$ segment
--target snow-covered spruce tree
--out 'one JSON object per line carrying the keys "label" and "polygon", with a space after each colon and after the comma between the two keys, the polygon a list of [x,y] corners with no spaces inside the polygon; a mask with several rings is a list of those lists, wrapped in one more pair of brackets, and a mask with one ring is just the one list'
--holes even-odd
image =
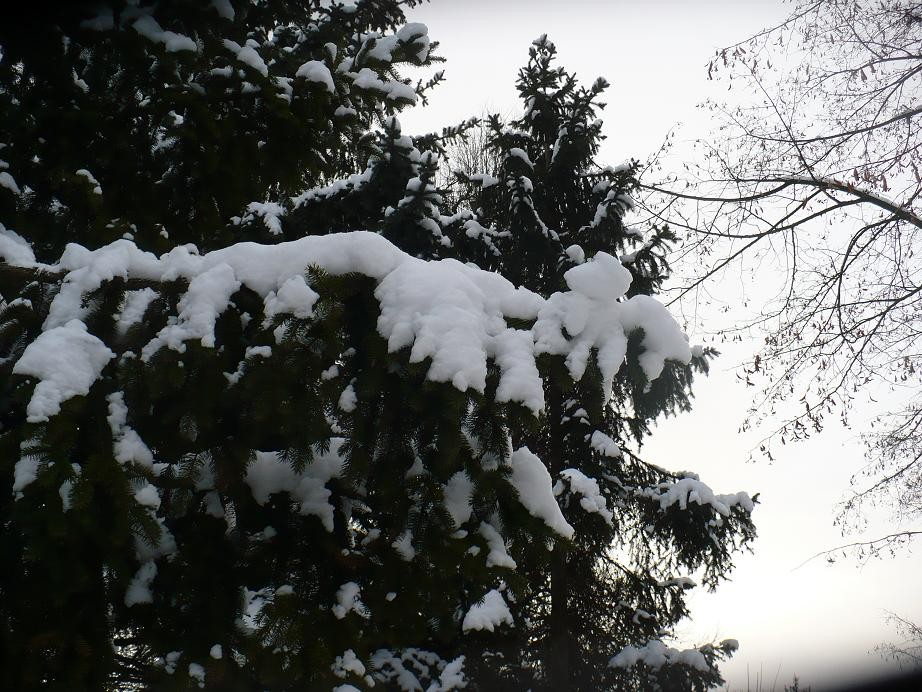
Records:
{"label": "snow-covered spruce tree", "polygon": [[[694,585],[688,575],[696,575],[711,588],[732,568],[731,553],[753,539],[752,502],[746,494],[716,495],[691,472],[668,472],[639,458],[635,452],[656,417],[688,409],[693,371],[707,369],[708,351],[688,348],[661,305],[651,297],[668,275],[664,255],[673,236],[665,227],[643,231],[626,226],[622,219],[631,206],[634,164],[603,168],[594,161],[601,140],[600,97],[607,84],[601,79],[586,89],[572,75],[554,65],[555,47],[543,36],[532,45],[528,65],[520,71],[517,87],[526,108],[522,117],[505,125],[496,117],[489,119],[491,149],[505,163],[501,181],[489,176],[458,176],[479,188],[477,225],[504,231],[489,238],[494,269],[512,281],[548,298],[545,313],[556,317],[549,325],[540,318],[533,325],[546,404],[540,427],[513,432],[514,446],[524,445],[540,457],[555,483],[555,494],[573,534],[569,542],[560,542],[549,555],[530,553],[517,561],[527,580],[527,594],[512,611],[521,628],[518,648],[512,648],[501,661],[485,660],[481,675],[544,685],[551,689],[706,689],[720,680],[715,665],[735,644],[677,652],[661,642],[687,613],[684,591]],[[604,341],[609,331],[626,334],[626,340]]]}
{"label": "snow-covered spruce tree", "polygon": [[[247,239],[281,241],[274,212],[288,196],[353,169],[354,143],[372,123],[419,99],[427,86],[400,82],[398,66],[430,62],[426,28],[403,23],[402,2],[69,3],[48,17],[42,4],[22,23],[4,22],[0,52],[0,250],[3,286],[0,412],[2,560],[7,567],[0,582],[3,688],[57,687],[63,690],[196,685],[204,677],[222,687],[313,685],[361,670],[343,645],[364,621],[349,579],[363,564],[342,553],[355,542],[347,503],[377,495],[403,536],[409,519],[386,487],[373,484],[361,454],[383,430],[392,434],[406,452],[410,437],[396,426],[410,411],[458,410],[441,399],[465,396],[444,386],[426,389],[423,369],[402,377],[374,329],[376,264],[359,261],[377,246],[367,240],[354,252],[262,254],[267,276],[236,276],[255,261],[208,263],[200,253]],[[400,614],[401,636],[383,621],[357,651],[370,666],[370,652],[381,650],[375,674],[395,676],[401,663],[376,644],[426,643],[430,617],[413,619],[381,593],[379,610]],[[395,413],[371,431],[349,425],[350,392],[376,391],[384,409]],[[341,255],[338,273],[361,270],[372,277],[311,274],[319,299],[302,280],[310,264]],[[322,613],[321,621],[296,617],[307,607]],[[357,367],[373,379],[348,386]],[[423,650],[436,679],[444,672]],[[140,251],[169,252],[162,261]],[[303,323],[316,310],[325,319]]]}
{"label": "snow-covered spruce tree", "polygon": [[[529,394],[543,415],[516,420],[511,428],[498,430],[492,417],[472,414],[466,434],[478,457],[477,441],[507,434],[520,459],[539,459],[553,481],[562,516],[542,503],[523,503],[527,512],[500,525],[511,559],[504,598],[512,623],[465,620],[466,670],[476,685],[489,690],[503,683],[548,689],[705,689],[720,679],[715,662],[733,651],[733,642],[678,652],[661,642],[687,613],[684,597],[693,573],[711,588],[731,569],[730,553],[752,540],[751,501],[745,494],[716,495],[690,472],[671,473],[643,461],[634,452],[656,417],[688,408],[693,371],[706,369],[709,353],[691,349],[660,304],[650,297],[667,277],[664,254],[673,236],[666,228],[651,228],[648,236],[623,224],[634,182],[632,165],[604,169],[595,163],[602,124],[595,120],[604,81],[584,90],[569,73],[553,68],[554,47],[543,38],[536,43],[518,84],[527,108],[524,117],[506,126],[495,117],[490,121],[492,155],[504,162],[503,177],[467,172],[458,179],[472,188],[475,209],[446,209],[433,173],[445,136],[413,138],[402,133],[396,119],[389,120],[370,145],[367,168],[347,178],[298,196],[282,225],[290,236],[360,227],[375,230],[414,256],[456,258],[497,272],[546,300],[536,319],[515,322],[531,331],[543,392]],[[534,532],[545,522],[558,534],[553,544],[535,544],[532,533],[515,533],[530,522]],[[489,634],[502,624],[502,637]]]}
{"label": "snow-covered spruce tree", "polygon": [[418,0],[344,3],[317,0],[242,2],[228,0],[164,2],[141,0],[86,1],[63,3],[56,16],[45,16],[50,3],[40,3],[0,29],[3,51],[1,119],[5,162],[16,174],[14,192],[26,190],[28,194],[0,199],[3,218],[28,228],[39,259],[55,260],[70,239],[98,246],[129,234],[140,247],[162,253],[183,242],[195,242],[201,251],[239,240],[271,240],[278,231],[272,212],[284,198],[354,168],[355,143],[376,118],[414,102],[433,84],[413,86],[398,79],[399,66],[427,64],[431,61],[425,27],[413,23],[379,41],[370,32],[395,29],[403,22],[402,7]]}
{"label": "snow-covered spruce tree", "polygon": [[[4,686],[68,689],[327,689],[338,685],[432,690],[490,686],[499,678],[547,683],[540,661],[524,654],[536,639],[548,571],[565,548],[574,556],[582,540],[555,501],[547,468],[523,443],[541,451],[555,377],[572,378],[560,363],[600,355],[574,387],[601,392],[622,365],[602,353],[690,360],[678,327],[651,303],[655,332],[636,334],[637,318],[612,308],[624,271],[601,255],[565,278],[571,290],[550,295],[516,287],[500,276],[449,260],[426,262],[413,257],[459,256],[501,265],[499,241],[512,235],[481,224],[470,209],[443,217],[433,179],[440,138],[403,139],[395,120],[382,120],[381,135],[364,135],[366,127],[419,93],[396,79],[394,65],[428,60],[425,27],[401,25],[400,2],[366,2],[349,7],[316,3],[126,3],[88,17],[71,8],[33,44],[4,34],[0,69],[3,128],[0,251],[3,389],[0,393],[1,557],[9,569],[0,578]],[[713,660],[714,650],[681,653],[651,646],[621,651],[615,659],[646,661],[654,677],[688,687],[687,667],[659,664]],[[245,149],[250,137],[258,153],[275,141],[278,157],[260,162],[258,180],[227,180],[233,171],[206,162],[232,161],[237,137]],[[688,498],[689,489],[650,483],[633,494],[669,496],[649,503],[652,524]],[[323,218],[316,202],[355,198],[373,190],[360,216]],[[577,304],[589,323],[610,327],[577,335],[560,302]],[[144,165],[156,167],[146,182],[107,207],[109,190],[119,197],[126,174],[145,175]],[[404,172],[364,188],[363,171],[397,162]],[[272,106],[312,149],[285,148],[298,139],[266,119]],[[222,207],[215,193],[181,196],[185,188],[216,190],[242,185]],[[73,75],[48,62],[59,44],[76,64]],[[167,119],[145,118],[145,107],[182,102]],[[340,233],[355,219],[407,249],[409,255],[375,233]],[[722,503],[695,485],[703,513]],[[92,187],[67,193],[69,169]],[[201,143],[199,128],[181,128],[192,119],[218,138]],[[87,107],[103,114],[98,120],[76,118]],[[612,646],[642,640],[632,634],[611,639]],[[241,81],[212,89],[211,76]],[[157,185],[170,183],[177,196],[155,194]]]}

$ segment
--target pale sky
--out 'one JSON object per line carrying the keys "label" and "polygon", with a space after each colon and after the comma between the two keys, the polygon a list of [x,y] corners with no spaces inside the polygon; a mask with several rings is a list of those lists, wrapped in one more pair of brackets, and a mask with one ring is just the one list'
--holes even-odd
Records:
{"label": "pale sky", "polygon": [[[678,632],[688,644],[734,637],[742,644],[735,658],[722,668],[731,690],[781,690],[796,674],[816,691],[869,674],[886,665],[873,648],[897,637],[885,618],[887,610],[922,623],[922,596],[917,575],[922,574],[922,550],[861,565],[850,559],[830,565],[820,558],[794,569],[813,554],[846,542],[833,522],[836,503],[843,498],[850,478],[863,464],[863,451],[856,432],[831,425],[816,439],[786,448],[774,464],[745,462],[759,434],[737,432],[754,393],[736,380],[734,366],[754,353],[755,342],[717,344],[723,353],[709,377],[697,380],[695,410],[660,424],[644,449],[644,456],[668,468],[694,470],[718,492],[759,491],[761,502],[754,515],[759,534],[752,555],[740,555],[731,579],[714,594],[701,593],[691,599],[693,619]],[[438,0],[409,12],[409,20],[424,22],[444,57],[447,82],[432,94],[429,106],[400,116],[405,131],[421,134],[484,112],[519,113],[514,82],[532,40],[544,32],[557,45],[560,62],[587,83],[602,75],[612,84],[602,116],[608,137],[599,159],[612,165],[631,157],[646,159],[676,123],[686,123],[679,137],[699,133],[706,115],[695,106],[709,96],[719,96],[726,84],[707,81],[706,66],[715,49],[741,39],[783,18],[791,7],[776,0],[660,0],[645,2],[638,0]],[[868,535],[885,532],[886,524],[872,522]],[[691,331],[692,340],[705,338]],[[712,331],[723,325],[707,324]]]}

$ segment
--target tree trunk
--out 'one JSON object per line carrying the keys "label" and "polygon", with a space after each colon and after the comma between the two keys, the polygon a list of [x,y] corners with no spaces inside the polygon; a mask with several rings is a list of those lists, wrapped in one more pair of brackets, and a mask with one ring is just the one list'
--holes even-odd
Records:
{"label": "tree trunk", "polygon": [[[558,541],[555,545],[551,558],[551,610],[549,622],[549,633],[546,655],[549,689],[557,691],[570,689],[570,638],[567,607],[568,593],[568,580],[565,545]],[[547,463],[551,478],[555,479],[564,467],[561,421],[563,413],[563,405],[561,393],[558,388],[551,385],[548,394],[548,419],[550,430]]]}

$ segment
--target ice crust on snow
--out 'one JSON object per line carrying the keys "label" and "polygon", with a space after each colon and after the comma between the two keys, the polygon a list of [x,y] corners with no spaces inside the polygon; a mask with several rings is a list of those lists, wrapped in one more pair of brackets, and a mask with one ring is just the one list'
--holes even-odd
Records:
{"label": "ice crust on snow", "polygon": [[498,627],[504,624],[513,625],[513,619],[506,602],[499,590],[493,589],[486,594],[480,603],[473,605],[464,616],[462,623],[462,630],[466,632],[473,630],[486,630],[492,632]]}

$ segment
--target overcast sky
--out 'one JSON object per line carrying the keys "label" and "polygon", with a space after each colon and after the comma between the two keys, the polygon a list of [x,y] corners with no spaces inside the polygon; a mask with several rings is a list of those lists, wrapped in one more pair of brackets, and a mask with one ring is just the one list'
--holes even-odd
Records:
{"label": "overcast sky", "polygon": [[[645,457],[670,469],[692,469],[719,492],[744,490],[761,495],[754,517],[760,534],[752,555],[739,556],[732,580],[713,593],[692,598],[693,620],[678,632],[688,644],[733,637],[742,643],[736,658],[722,668],[732,690],[757,689],[757,676],[762,675],[761,690],[783,689],[795,673],[815,690],[869,673],[884,665],[874,646],[895,636],[885,617],[888,610],[922,623],[921,553],[861,565],[847,559],[831,565],[820,559],[796,567],[813,554],[846,541],[831,521],[851,477],[863,464],[862,448],[856,432],[830,425],[819,438],[787,448],[774,464],[745,463],[759,433],[737,433],[754,392],[737,381],[735,365],[753,354],[755,341],[718,345],[723,352],[710,377],[696,382],[696,410],[661,424],[644,450]],[[718,96],[728,85],[707,81],[706,64],[715,51],[783,18],[790,7],[776,0],[654,0],[436,0],[411,12],[409,20],[427,23],[431,37],[440,42],[447,82],[432,94],[429,106],[400,116],[406,132],[431,131],[484,112],[520,113],[514,86],[516,71],[526,62],[529,43],[543,32],[557,45],[560,62],[587,83],[602,75],[611,82],[603,132],[608,135],[599,160],[608,163],[649,156],[677,122],[685,124],[679,135],[691,137],[704,126],[704,113],[695,106],[708,96]],[[692,341],[706,338],[691,329]],[[871,533],[883,526],[872,522]]]}

